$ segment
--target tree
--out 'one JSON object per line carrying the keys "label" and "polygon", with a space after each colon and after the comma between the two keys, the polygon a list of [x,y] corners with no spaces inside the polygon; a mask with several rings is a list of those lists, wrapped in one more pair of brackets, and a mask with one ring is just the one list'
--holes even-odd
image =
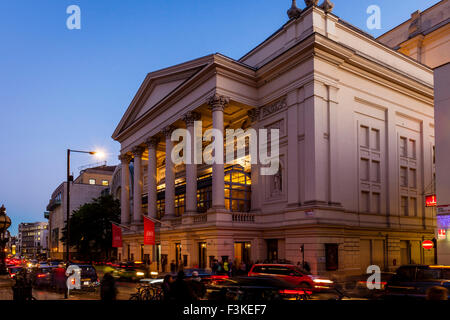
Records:
{"label": "tree", "polygon": [[[104,195],[90,202],[83,205],[77,210],[74,210],[70,218],[70,246],[77,248],[77,256],[78,260],[87,260],[91,262],[97,260],[104,260],[111,257],[112,245],[112,231],[111,222],[120,223],[120,201],[115,199],[110,195]],[[63,235],[61,239],[66,246],[67,227],[62,230]]]}

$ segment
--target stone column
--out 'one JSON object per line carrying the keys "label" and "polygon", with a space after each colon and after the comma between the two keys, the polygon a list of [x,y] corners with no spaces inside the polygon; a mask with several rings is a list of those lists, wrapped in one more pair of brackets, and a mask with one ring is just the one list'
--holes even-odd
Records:
{"label": "stone column", "polygon": [[[252,164],[251,165],[251,211],[260,211],[260,203],[259,199],[260,193],[258,189],[260,179],[260,175],[259,159],[251,159]],[[257,122],[259,118],[260,114],[260,109],[256,108],[248,111],[248,115],[251,121],[251,127],[257,130]],[[257,163],[252,163],[256,160]]]}
{"label": "stone column", "polygon": [[130,222],[130,186],[129,181],[130,175],[129,168],[129,164],[131,160],[131,156],[128,154],[123,154],[118,157],[121,162],[121,223],[126,224]]}
{"label": "stone column", "polygon": [[165,162],[165,211],[164,218],[170,218],[175,216],[175,209],[174,205],[175,195],[175,170],[174,165],[171,158],[171,154],[173,147],[173,142],[171,139],[171,135],[175,128],[171,126],[169,126],[163,129],[163,133],[165,136],[166,149]]}
{"label": "stone column", "polygon": [[132,152],[134,157],[134,175],[133,179],[134,183],[133,196],[133,222],[138,223],[142,221],[142,184],[143,186],[142,179],[142,173],[141,158],[144,151],[144,147],[138,146],[133,148]]}
{"label": "stone column", "polygon": [[[218,163],[214,163],[212,166],[212,209],[219,210],[225,210],[225,206],[224,177],[224,159]],[[223,134],[224,128],[224,109],[229,102],[229,98],[216,94],[214,94],[207,102],[210,107],[212,111],[213,129],[219,129]],[[222,141],[217,141],[215,144],[216,148],[223,148],[223,138]],[[218,160],[216,157],[216,162]]]}
{"label": "stone column", "polygon": [[190,159],[186,159],[186,192],[185,196],[186,214],[191,214],[197,212],[197,165],[194,160],[194,147],[195,141],[194,122],[200,119],[200,114],[193,112],[189,112],[183,116],[183,120],[186,124],[187,131],[190,137],[190,146],[186,141],[186,148],[190,148],[190,153],[186,153],[189,158]]}
{"label": "stone column", "polygon": [[155,137],[149,137],[146,141],[148,148],[148,175],[147,179],[148,186],[147,184],[148,196],[148,216],[153,218],[157,218],[157,165],[156,150],[159,140]]}

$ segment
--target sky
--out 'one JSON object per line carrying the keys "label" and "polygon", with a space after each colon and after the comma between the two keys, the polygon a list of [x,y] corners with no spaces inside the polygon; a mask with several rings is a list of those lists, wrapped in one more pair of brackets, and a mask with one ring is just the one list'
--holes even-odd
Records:
{"label": "sky", "polygon": [[[0,0],[0,206],[3,202],[12,221],[11,234],[17,234],[18,223],[25,222],[46,221],[43,215],[52,193],[66,177],[66,148],[85,150],[104,149],[108,165],[118,164],[120,145],[111,138],[112,133],[148,72],[217,52],[238,59],[274,32],[288,20],[286,13],[292,0],[157,0]],[[381,0],[333,0],[335,7],[333,13],[370,34],[378,36],[408,19],[413,11],[426,9],[438,0],[413,0],[403,1]],[[81,10],[81,29],[69,30],[65,24],[70,15],[65,11],[69,5],[78,5]],[[370,15],[366,12],[369,5],[378,5],[381,10],[381,30],[368,30],[366,22]],[[78,176],[80,166],[89,165],[100,161],[87,154],[72,154],[72,173]],[[305,1],[297,0],[298,6],[303,9]]]}

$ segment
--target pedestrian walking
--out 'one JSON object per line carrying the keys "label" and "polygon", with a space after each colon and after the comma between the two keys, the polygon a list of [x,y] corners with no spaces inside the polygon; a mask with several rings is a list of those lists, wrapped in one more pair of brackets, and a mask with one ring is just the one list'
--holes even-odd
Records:
{"label": "pedestrian walking", "polygon": [[190,283],[190,294],[194,301],[195,300],[200,300],[205,296],[206,292],[206,288],[199,275],[197,271],[193,271],[192,275],[189,285]]}
{"label": "pedestrian walking", "polygon": [[170,272],[172,273],[176,273],[176,268],[177,268],[174,260],[172,260],[170,264]]}
{"label": "pedestrian walking", "polygon": [[108,272],[104,276],[100,284],[100,290],[101,300],[106,301],[111,301],[116,300],[117,294],[117,289],[114,277],[113,278],[112,273]]}
{"label": "pedestrian walking", "polygon": [[163,294],[163,300],[168,301],[172,299],[172,294],[171,289],[174,281],[172,276],[170,274],[166,274],[164,277],[162,286]]}
{"label": "pedestrian walking", "polygon": [[184,271],[180,270],[177,275],[176,279],[173,283],[170,290],[171,290],[171,295],[177,303],[178,302],[189,302],[194,300],[191,294],[190,289],[187,284],[185,280],[185,275]]}

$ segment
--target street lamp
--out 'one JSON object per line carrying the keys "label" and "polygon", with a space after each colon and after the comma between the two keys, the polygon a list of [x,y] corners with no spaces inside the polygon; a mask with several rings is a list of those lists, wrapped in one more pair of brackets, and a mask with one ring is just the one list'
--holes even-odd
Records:
{"label": "street lamp", "polygon": [[6,210],[3,204],[0,208],[0,251],[1,249],[0,256],[0,275],[4,275],[8,273],[6,269],[5,256],[5,246],[9,239],[6,236],[6,232],[8,228],[9,228],[11,224],[11,220],[10,219],[6,214]]}
{"label": "street lamp", "polygon": [[66,261],[68,265],[70,262],[70,222],[69,224],[70,216],[70,181],[73,181],[73,177],[70,174],[70,156],[71,152],[80,153],[84,153],[92,155],[94,155],[100,158],[104,157],[104,153],[100,151],[84,151],[67,149],[67,183],[66,210],[67,208],[66,217]]}

